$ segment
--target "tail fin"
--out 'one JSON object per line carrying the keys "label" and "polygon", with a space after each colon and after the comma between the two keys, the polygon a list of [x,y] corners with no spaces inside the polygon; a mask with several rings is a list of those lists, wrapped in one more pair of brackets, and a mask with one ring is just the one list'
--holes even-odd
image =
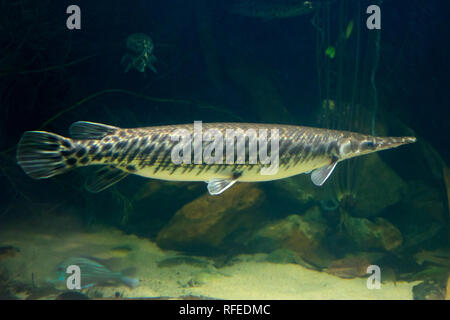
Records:
{"label": "tail fin", "polygon": [[72,140],[52,133],[41,131],[29,131],[24,133],[18,145],[17,154],[17,161],[27,175],[35,179],[45,179],[65,172],[73,168],[76,163],[76,159],[70,157],[75,151],[75,146]]}

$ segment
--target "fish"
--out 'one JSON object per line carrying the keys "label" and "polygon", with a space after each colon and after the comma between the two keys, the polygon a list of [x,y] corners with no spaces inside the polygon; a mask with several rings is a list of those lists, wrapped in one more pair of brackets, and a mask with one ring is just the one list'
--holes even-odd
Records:
{"label": "fish", "polygon": [[153,54],[154,48],[154,43],[152,39],[147,35],[142,33],[135,33],[127,37],[126,45],[128,52],[122,57],[121,64],[126,66],[125,69],[126,74],[132,67],[138,71],[143,73],[148,68],[157,74],[157,71],[153,64],[154,64],[157,59]]}
{"label": "fish", "polygon": [[[247,123],[201,123],[132,128],[127,129],[93,122],[79,121],[70,126],[70,138],[46,131],[26,131],[18,144],[16,159],[19,165],[29,177],[36,179],[45,179],[61,174],[78,167],[100,165],[99,169],[87,179],[85,186],[88,191],[96,193],[106,189],[131,174],[168,181],[202,181],[207,183],[207,189],[211,195],[219,195],[237,182],[261,182],[281,179],[304,173],[311,173],[311,181],[318,186],[322,186],[329,177],[338,163],[347,159],[416,142],[416,137],[378,137],[352,132],[291,125]],[[250,139],[245,140],[245,155],[235,152],[239,146],[231,145],[231,157],[217,151],[217,161],[210,163],[196,161],[196,145],[206,151],[212,145],[197,131],[200,124],[202,132],[212,130],[226,139],[222,144],[237,143],[239,136],[228,135],[232,132],[244,132],[244,138],[252,131],[266,132],[270,145],[266,144],[267,158],[270,150],[270,161],[250,162],[251,150]],[[184,148],[189,147],[186,152],[187,161],[180,162],[174,161],[173,154],[175,148]],[[182,131],[193,136],[193,141],[188,140],[180,147],[181,140],[174,140],[175,133]],[[263,144],[257,144],[259,156],[264,148]],[[201,139],[198,144],[197,138]]]}
{"label": "fish", "polygon": [[75,265],[80,268],[80,280],[82,289],[90,288],[97,285],[100,286],[124,284],[130,288],[135,288],[140,284],[138,279],[129,277],[124,275],[123,272],[113,272],[108,268],[98,259],[90,257],[69,257],[59,264],[56,269],[57,275],[57,280],[52,282],[59,283],[65,283],[69,274],[66,273],[68,266]]}
{"label": "fish", "polygon": [[292,0],[276,0],[272,1],[268,0],[239,0],[231,5],[229,9],[230,13],[243,16],[261,18],[265,20],[285,18],[299,16],[311,13],[318,8],[318,1]]}

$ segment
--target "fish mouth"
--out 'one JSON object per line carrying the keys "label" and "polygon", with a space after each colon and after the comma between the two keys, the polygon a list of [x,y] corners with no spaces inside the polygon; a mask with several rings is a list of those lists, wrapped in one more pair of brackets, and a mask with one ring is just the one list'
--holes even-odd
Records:
{"label": "fish mouth", "polygon": [[413,143],[418,140],[414,137],[407,136],[405,137],[371,137],[362,141],[354,143],[355,146],[353,152],[349,153],[351,155],[344,158],[351,158],[355,156],[363,155],[394,148],[407,144]]}
{"label": "fish mouth", "polygon": [[376,151],[384,150],[398,147],[402,145],[413,143],[417,141],[416,137],[407,136],[405,137],[386,137],[376,138],[375,145],[376,143]]}

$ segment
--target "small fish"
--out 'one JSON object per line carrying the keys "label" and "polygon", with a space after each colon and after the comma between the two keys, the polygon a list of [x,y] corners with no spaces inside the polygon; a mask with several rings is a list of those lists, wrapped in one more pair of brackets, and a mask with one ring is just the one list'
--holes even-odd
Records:
{"label": "small fish", "polygon": [[92,287],[98,285],[102,286],[109,285],[116,285],[122,283],[131,288],[136,288],[139,284],[139,280],[125,276],[122,272],[114,272],[109,269],[103,264],[97,260],[99,259],[83,257],[72,257],[65,260],[57,266],[58,277],[56,282],[65,282],[69,274],[66,273],[68,266],[75,265],[80,268],[81,276],[81,288],[83,289]]}
{"label": "small fish", "polygon": [[250,17],[255,17],[265,19],[264,20],[285,18],[304,15],[311,13],[318,7],[317,1],[293,0],[239,0],[230,7],[230,13]]}
{"label": "small fish", "polygon": [[0,259],[11,258],[17,255],[20,251],[18,248],[11,246],[0,246]]}
{"label": "small fish", "polygon": [[[228,162],[225,152],[217,151],[221,161],[208,164],[203,162],[177,163],[172,160],[172,148],[180,149],[181,142],[173,139],[174,132],[181,131],[186,132],[195,139],[196,124],[173,125],[127,129],[96,123],[80,121],[73,124],[70,129],[73,139],[42,131],[29,131],[24,133],[18,145],[17,154],[17,162],[29,176],[35,179],[46,179],[81,166],[101,165],[100,169],[86,182],[86,189],[91,192],[99,192],[113,185],[130,174],[134,174],[150,178],[173,181],[202,181],[207,183],[207,189],[211,195],[217,195],[228,189],[236,182],[259,182],[281,179],[303,173],[311,172],[311,181],[319,187],[328,179],[338,162],[358,156],[393,148],[416,141],[416,137],[376,137],[352,132],[288,125],[244,123],[203,123],[202,130],[206,132],[212,130],[227,140],[222,142],[222,146],[231,145],[232,155],[240,157],[241,162],[236,161]],[[245,138],[246,132],[258,132],[262,130],[277,132],[279,149],[269,156],[279,158],[277,170],[275,174],[264,174],[265,169],[273,164],[253,163],[249,162],[250,146],[246,146],[243,154],[234,153],[236,136],[228,132],[244,132],[241,140]],[[192,140],[188,139],[181,147],[189,147],[187,157],[195,160],[196,148],[191,148]],[[210,141],[202,141],[201,137],[199,146],[204,150],[211,149]],[[253,151],[259,154],[266,151],[256,150],[262,146],[258,144]]]}
{"label": "small fish", "polygon": [[156,69],[152,64],[158,59],[153,55],[154,45],[153,41],[148,35],[141,33],[136,33],[131,35],[127,38],[126,45],[129,52],[126,53],[122,59],[121,64],[126,66],[125,73],[129,71],[132,67],[133,68],[140,72],[145,72],[146,68],[150,69],[156,73]]}

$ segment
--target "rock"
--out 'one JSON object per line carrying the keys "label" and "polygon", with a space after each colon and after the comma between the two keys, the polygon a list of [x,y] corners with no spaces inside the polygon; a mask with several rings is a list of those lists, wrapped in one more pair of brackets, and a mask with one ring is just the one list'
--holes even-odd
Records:
{"label": "rock", "polygon": [[423,265],[425,263],[431,264],[439,266],[448,268],[449,271],[450,269],[450,248],[446,247],[448,248],[442,248],[431,251],[422,250],[414,255],[414,258],[419,265]]}
{"label": "rock", "polygon": [[163,226],[167,224],[175,213],[178,210],[185,204],[195,199],[205,192],[206,188],[205,183],[193,182],[177,182],[154,180],[150,180],[138,188],[131,199],[131,205],[127,219],[124,227],[127,232],[154,239]]}
{"label": "rock", "polygon": [[404,241],[403,240],[402,250],[417,249],[423,248],[427,243],[431,243],[436,240],[440,242],[439,238],[445,236],[448,219],[442,193],[438,188],[423,181],[410,181],[407,196],[398,204],[390,208],[386,214],[391,222],[395,224],[402,233]]}
{"label": "rock", "polygon": [[388,251],[392,251],[402,245],[403,239],[399,230],[387,220],[383,218],[375,218],[373,222],[365,218],[356,218],[348,216],[344,219],[344,225],[346,234],[349,239],[357,248],[364,249],[383,249]]}
{"label": "rock", "polygon": [[266,259],[268,262],[282,264],[297,264],[302,266],[308,269],[315,270],[321,270],[325,266],[329,264],[334,257],[331,257],[324,249],[320,248],[313,250],[308,250],[302,253],[302,255],[291,250],[286,248],[281,248],[275,250],[268,254]]}
{"label": "rock", "polygon": [[423,246],[424,243],[430,241],[435,237],[439,235],[440,231],[442,230],[442,226],[435,223],[430,224],[422,224],[422,227],[418,226],[412,226],[407,230],[403,233],[404,243],[402,246],[401,251],[406,251],[418,247]]}
{"label": "rock", "polygon": [[[308,208],[315,203],[319,203],[327,210],[334,210],[341,206],[346,208],[353,216],[360,217],[367,217],[376,216],[385,209],[399,202],[403,198],[407,185],[376,153],[354,160],[358,162],[357,170],[351,176],[356,184],[356,194],[350,194],[339,186],[346,185],[338,179],[348,176],[341,171],[347,169],[343,163],[338,165],[330,178],[323,187],[317,187],[311,181],[309,174],[302,174],[290,178],[272,182],[272,186],[275,190],[274,193],[277,197],[290,199],[295,202],[300,209]],[[347,200],[351,198],[351,203]]]}
{"label": "rock", "polygon": [[384,209],[400,201],[407,186],[407,184],[383,161],[377,153],[360,158],[363,162],[357,175],[357,197],[351,212],[353,216],[366,217],[375,216]]}
{"label": "rock", "polygon": [[234,186],[219,196],[213,196],[205,194],[188,203],[178,210],[168,224],[160,230],[157,236],[156,241],[161,248],[195,252],[213,248],[218,249],[230,249],[234,243],[233,241],[234,237],[254,229],[261,219],[261,206],[265,198],[264,192],[253,184],[245,183],[239,183]]}
{"label": "rock", "polygon": [[289,178],[273,181],[270,186],[274,189],[274,193],[276,197],[282,199],[287,197],[296,202],[296,206],[301,210],[305,208],[309,207],[320,198],[320,194],[321,188],[316,187],[311,181],[310,176],[306,174],[301,174]]}
{"label": "rock", "polygon": [[317,270],[321,270],[327,267],[336,257],[332,254],[328,250],[325,246],[321,246],[311,250],[307,250],[299,255],[296,262],[301,265],[307,268]]}
{"label": "rock", "polygon": [[410,280],[414,281],[423,280],[428,280],[433,281],[439,283],[444,287],[447,280],[447,278],[449,274],[449,269],[448,267],[444,267],[438,266],[431,265],[427,266],[422,270],[411,275]]}
{"label": "rock", "polygon": [[[322,271],[324,271],[342,278],[351,278],[362,277],[367,275],[367,266],[374,264],[379,264],[376,262],[385,256],[383,253],[371,252],[360,252],[355,254],[348,254],[343,258],[332,261],[327,268]],[[383,270],[387,268],[383,266]],[[385,278],[383,271],[383,279]]]}
{"label": "rock", "polygon": [[7,258],[11,258],[16,256],[16,255],[20,253],[20,249],[17,248],[12,246],[0,246],[0,260]]}
{"label": "rock", "polygon": [[421,223],[425,223],[427,221],[434,220],[442,224],[446,224],[448,217],[445,200],[443,198],[442,191],[433,185],[426,183],[423,181],[412,181],[409,186],[408,195],[402,205],[404,206],[417,217]]}
{"label": "rock", "polygon": [[342,278],[353,278],[365,276],[367,273],[367,267],[371,264],[367,257],[362,256],[351,256],[344,258],[333,261],[324,271],[330,274],[332,274]]}
{"label": "rock", "polygon": [[172,181],[150,180],[141,186],[133,198],[133,202],[137,202],[149,197],[166,195],[173,196],[177,194],[186,193],[197,193],[203,191],[205,186],[203,184],[199,183],[184,182]]}
{"label": "rock", "polygon": [[276,250],[275,250],[268,255],[267,257],[267,261],[269,262],[283,264],[296,263],[296,254],[291,250],[285,248],[281,248]]}
{"label": "rock", "polygon": [[321,244],[325,237],[327,232],[327,227],[326,223],[322,217],[318,207],[312,207],[307,213],[302,216],[298,215],[291,215],[281,220],[270,223],[256,232],[248,242],[248,247],[251,251],[258,252],[270,252],[282,248],[291,250],[296,253],[303,253],[318,248]]}
{"label": "rock", "polygon": [[413,287],[413,296],[414,300],[444,300],[445,296],[445,289],[440,286],[439,284],[434,281],[431,281],[427,280]]}

